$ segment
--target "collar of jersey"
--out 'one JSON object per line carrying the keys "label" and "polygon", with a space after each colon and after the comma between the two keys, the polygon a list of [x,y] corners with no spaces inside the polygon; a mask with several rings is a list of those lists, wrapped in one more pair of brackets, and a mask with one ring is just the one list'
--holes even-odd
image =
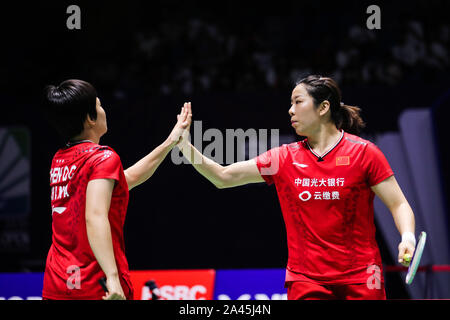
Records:
{"label": "collar of jersey", "polygon": [[305,142],[308,148],[312,154],[318,158],[318,161],[323,161],[323,158],[334,149],[337,147],[342,140],[344,135],[344,130],[341,129],[341,135],[337,142],[332,146],[325,152],[321,155],[317,154],[311,147],[309,144],[307,138]]}
{"label": "collar of jersey", "polygon": [[70,147],[83,143],[93,143],[93,141],[89,140],[79,140],[77,141],[72,141],[72,142],[70,141],[66,143],[66,147]]}

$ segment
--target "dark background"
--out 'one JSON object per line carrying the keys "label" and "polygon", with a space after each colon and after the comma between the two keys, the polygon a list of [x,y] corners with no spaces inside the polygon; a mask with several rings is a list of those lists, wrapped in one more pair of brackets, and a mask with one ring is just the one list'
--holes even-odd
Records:
{"label": "dark background", "polygon": [[[252,1],[203,2],[199,1],[69,2],[64,1],[28,4],[16,3],[2,6],[1,29],[0,126],[27,126],[31,133],[32,196],[29,225],[30,247],[27,252],[0,254],[0,271],[43,271],[46,255],[51,243],[51,223],[49,171],[52,156],[63,143],[39,113],[39,99],[44,86],[72,78],[87,80],[95,86],[107,114],[109,131],[100,142],[115,148],[127,168],[163,141],[169,135],[183,101],[192,101],[194,120],[202,120],[203,130],[216,127],[224,133],[226,128],[280,128],[280,134],[296,138],[289,124],[288,112],[291,91],[296,80],[312,72],[334,77],[340,84],[345,104],[361,106],[367,126],[362,135],[369,136],[397,129],[397,117],[405,108],[434,107],[443,176],[448,177],[448,156],[443,139],[450,84],[449,67],[450,32],[448,17],[450,1],[282,1],[267,3]],[[168,158],[164,161],[151,179],[131,192],[125,231],[127,254],[131,269],[254,268],[284,268],[287,261],[286,235],[275,188],[260,184],[222,190],[217,189],[188,165],[175,166]],[[66,7],[75,3],[81,7],[81,30],[68,30]],[[368,30],[366,7],[375,3],[381,7],[381,30]],[[405,297],[400,277],[388,274],[388,297]],[[378,238],[385,264],[394,264],[385,250],[383,240]]]}

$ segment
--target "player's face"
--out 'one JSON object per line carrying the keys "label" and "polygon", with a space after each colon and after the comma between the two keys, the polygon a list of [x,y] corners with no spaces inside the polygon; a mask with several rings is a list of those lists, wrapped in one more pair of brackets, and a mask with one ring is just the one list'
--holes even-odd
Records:
{"label": "player's face", "polygon": [[298,135],[305,136],[310,136],[319,127],[320,121],[319,113],[316,107],[315,107],[313,98],[309,95],[303,84],[301,84],[296,86],[292,92],[291,99],[291,106],[289,110],[289,114],[291,117],[291,124],[295,130]]}
{"label": "player's face", "polygon": [[97,97],[96,102],[96,110],[97,114],[96,125],[96,129],[98,133],[100,136],[104,135],[107,131],[107,123],[105,110],[102,108],[100,100]]}

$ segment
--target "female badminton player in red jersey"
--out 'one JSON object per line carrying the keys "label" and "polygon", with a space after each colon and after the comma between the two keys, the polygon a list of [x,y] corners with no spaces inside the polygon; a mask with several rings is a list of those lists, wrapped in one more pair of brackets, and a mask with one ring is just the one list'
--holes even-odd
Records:
{"label": "female badminton player in red jersey", "polygon": [[[415,228],[414,215],[398,184],[384,155],[374,144],[357,136],[364,124],[359,115],[360,108],[344,105],[341,101],[341,93],[336,83],[330,77],[310,76],[298,82],[292,92],[289,113],[292,126],[297,134],[307,138],[301,141],[274,148],[252,159],[225,166],[220,165],[202,155],[185,138],[179,147],[196,170],[219,188],[227,188],[252,183],[263,182],[275,184],[287,232],[288,256],[285,284],[288,290],[288,299],[386,299],[382,275],[382,263],[375,236],[373,201],[376,194],[390,210],[401,237],[398,258],[401,264],[405,254],[413,254],[415,243],[414,232]],[[184,107],[191,115],[191,106],[188,102]]]}
{"label": "female badminton player in red jersey", "polygon": [[[85,81],[77,80],[67,80],[56,86],[46,86],[43,108],[50,122],[68,143],[57,151],[52,161],[50,175],[52,218],[52,244],[48,254],[44,276],[43,299],[133,299],[133,290],[129,275],[129,268],[125,254],[123,228],[129,197],[129,190],[147,180],[152,175],[169,152],[179,141],[181,133],[188,126],[187,115],[178,115],[178,121],[167,139],[150,153],[128,169],[124,170],[118,155],[111,147],[99,145],[100,138],[107,132],[106,114],[93,86]],[[106,276],[106,296],[98,281]]]}

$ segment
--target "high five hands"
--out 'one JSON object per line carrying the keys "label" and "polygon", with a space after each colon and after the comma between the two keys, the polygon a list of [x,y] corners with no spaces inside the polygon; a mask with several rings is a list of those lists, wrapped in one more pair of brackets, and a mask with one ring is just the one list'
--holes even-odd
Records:
{"label": "high five hands", "polygon": [[182,108],[180,114],[177,115],[177,122],[174,127],[168,138],[172,146],[175,146],[188,139],[190,127],[192,120],[192,111],[190,102],[186,102]]}

